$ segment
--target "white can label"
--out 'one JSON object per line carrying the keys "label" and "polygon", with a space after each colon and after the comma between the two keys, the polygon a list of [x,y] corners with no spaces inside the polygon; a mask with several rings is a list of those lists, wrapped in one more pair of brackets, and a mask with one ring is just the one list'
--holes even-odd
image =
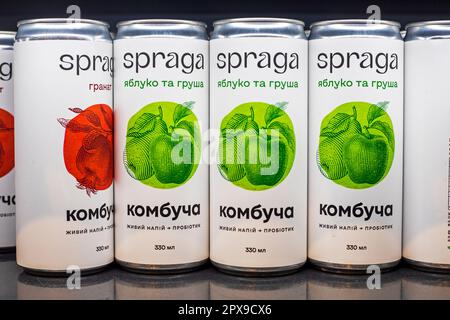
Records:
{"label": "white can label", "polygon": [[200,159],[208,157],[207,137],[208,119],[208,42],[204,40],[147,38],[143,39],[121,39],[115,41],[115,144],[115,168],[116,246],[116,258],[122,262],[152,265],[165,265],[197,262],[208,258],[209,253],[208,238],[208,165]]}
{"label": "white can label", "polygon": [[22,266],[39,270],[64,271],[70,264],[85,269],[102,266],[113,261],[113,198],[112,177],[113,173],[112,132],[113,128],[112,107],[112,43],[74,40],[43,40],[35,41],[16,42],[14,49],[14,69],[16,132],[16,186],[17,200],[17,261]]}
{"label": "white can label", "polygon": [[397,261],[401,256],[403,117],[403,42],[398,40],[361,38],[310,40],[310,66],[309,179],[309,205],[308,254],[310,258],[321,262],[343,264],[379,264]]}
{"label": "white can label", "polygon": [[307,160],[307,70],[308,52],[306,40],[294,39],[246,37],[247,38],[212,40],[210,45],[211,69],[211,114],[210,118],[212,151],[210,171],[211,249],[211,260],[221,264],[240,267],[282,267],[303,263],[306,258]]}
{"label": "white can label", "polygon": [[448,57],[450,50],[450,40],[433,39],[428,41],[408,41],[405,45],[405,86],[405,194],[403,254],[406,258],[422,262],[441,264],[450,264],[450,128],[449,124],[450,114],[450,94],[448,87],[450,64]]}
{"label": "white can label", "polygon": [[13,91],[12,68],[13,50],[0,50],[0,248],[15,247],[15,201],[14,178],[14,134]]}

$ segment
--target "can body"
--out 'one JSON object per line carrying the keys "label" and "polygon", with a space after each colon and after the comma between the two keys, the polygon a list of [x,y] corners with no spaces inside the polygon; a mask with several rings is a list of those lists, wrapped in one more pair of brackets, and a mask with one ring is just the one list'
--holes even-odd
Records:
{"label": "can body", "polygon": [[252,274],[257,273],[283,273],[298,269],[306,261],[307,159],[307,45],[302,23],[294,20],[254,18],[216,22],[210,46],[210,65],[211,109],[210,116],[211,136],[210,201],[211,220],[210,231],[211,259],[214,265],[227,272]]}
{"label": "can body", "polygon": [[368,265],[378,264],[383,270],[393,266],[401,259],[403,130],[403,45],[397,25],[393,23],[367,24],[366,20],[320,22],[312,26],[309,47],[310,94],[309,133],[309,197],[308,254],[313,263],[325,269],[354,272],[365,271]]}
{"label": "can body", "polygon": [[116,260],[124,267],[143,272],[175,272],[195,268],[207,261],[209,255],[208,232],[208,164],[201,160],[209,155],[207,144],[202,137],[207,135],[209,102],[208,97],[208,43],[205,25],[196,22],[169,20],[140,20],[120,23],[114,46],[115,54],[115,101],[116,111],[115,160],[116,256]]}
{"label": "can body", "polygon": [[69,23],[65,20],[51,19],[47,20],[37,20],[20,23],[14,48],[15,97],[17,134],[15,147],[17,172],[15,181],[17,197],[23,201],[17,201],[17,260],[19,265],[32,272],[65,273],[69,266],[87,272],[103,267],[113,261],[113,190],[112,185],[113,165],[112,142],[113,138],[112,95],[112,45],[107,25],[96,21],[85,20],[75,23]]}
{"label": "can body", "polygon": [[450,65],[447,58],[450,51],[450,23],[431,23],[413,24],[407,30],[407,40],[405,44],[405,183],[404,199],[405,203],[404,219],[403,256],[408,261],[420,267],[450,271],[450,130],[448,122],[450,115],[450,107],[444,101],[450,97],[446,85],[449,79]]}
{"label": "can body", "polygon": [[0,130],[0,224],[0,252],[12,250],[15,246],[15,201],[14,178],[14,122],[12,65],[13,59],[13,47],[15,34],[7,32],[0,32]]}

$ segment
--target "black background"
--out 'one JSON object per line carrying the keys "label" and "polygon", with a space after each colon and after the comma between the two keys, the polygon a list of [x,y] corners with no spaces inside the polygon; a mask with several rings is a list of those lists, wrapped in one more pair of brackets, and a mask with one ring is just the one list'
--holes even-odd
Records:
{"label": "black background", "polygon": [[260,0],[256,1],[234,0],[131,0],[124,1],[112,0],[67,0],[60,1],[40,0],[1,0],[0,11],[0,30],[15,30],[17,20],[26,19],[52,17],[66,17],[66,8],[73,3],[81,7],[82,18],[98,19],[110,22],[113,31],[117,22],[121,20],[149,18],[175,18],[200,20],[209,23],[217,19],[237,17],[256,16],[266,16],[294,18],[304,20],[308,26],[313,21],[332,19],[359,18],[367,18],[366,9],[370,4],[375,4],[381,7],[381,19],[396,20],[403,24],[420,20],[427,20],[450,19],[450,1],[434,0],[388,1],[383,0],[361,1],[328,0],[324,1],[310,0]]}

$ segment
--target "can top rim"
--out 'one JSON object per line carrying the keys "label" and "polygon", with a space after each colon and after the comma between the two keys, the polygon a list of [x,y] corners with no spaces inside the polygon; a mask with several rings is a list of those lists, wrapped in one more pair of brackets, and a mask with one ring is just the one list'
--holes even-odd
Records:
{"label": "can top rim", "polygon": [[141,19],[137,20],[131,20],[121,21],[116,24],[116,27],[129,26],[127,25],[138,24],[186,24],[190,25],[199,26],[205,28],[207,27],[206,23],[205,23],[198,21],[193,20],[173,19]]}
{"label": "can top rim", "polygon": [[16,32],[12,31],[0,31],[0,35],[8,35],[15,36],[16,34]]}
{"label": "can top rim", "polygon": [[314,28],[314,27],[330,25],[339,24],[353,24],[360,25],[367,24],[368,21],[374,21],[373,23],[369,23],[369,25],[373,25],[380,24],[384,25],[397,27],[399,28],[401,27],[400,23],[394,21],[386,20],[378,20],[358,19],[344,19],[340,20],[328,20],[315,22],[310,25],[310,29]]}
{"label": "can top rim", "polygon": [[405,30],[409,29],[407,28],[415,27],[428,26],[433,25],[450,26],[450,20],[433,20],[429,21],[421,21],[410,23],[405,26]]}
{"label": "can top rim", "polygon": [[266,23],[264,22],[271,23],[289,23],[298,25],[305,26],[305,23],[303,21],[294,19],[282,18],[259,17],[249,17],[247,18],[241,18],[223,19],[214,21],[213,24],[214,27],[220,25],[231,23]]}
{"label": "can top rim", "polygon": [[83,23],[95,25],[105,26],[109,28],[109,24],[105,22],[97,20],[87,19],[82,19],[62,18],[41,18],[37,19],[32,19],[22,20],[18,21],[17,26],[18,27],[22,26],[22,25],[38,23],[48,23],[52,24],[63,23]]}

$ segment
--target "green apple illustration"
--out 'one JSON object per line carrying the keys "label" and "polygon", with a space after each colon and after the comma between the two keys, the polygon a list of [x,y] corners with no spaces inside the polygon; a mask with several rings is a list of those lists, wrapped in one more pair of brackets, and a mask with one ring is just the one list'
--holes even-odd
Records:
{"label": "green apple illustration", "polygon": [[163,119],[163,111],[161,106],[158,106],[158,111],[159,113],[157,117],[155,118],[154,123],[154,127],[152,131],[150,132],[154,135],[167,134],[168,132],[167,124],[166,123]]}
{"label": "green apple illustration", "polygon": [[[191,173],[194,163],[194,145],[191,137],[178,135],[173,133],[172,137],[164,134],[159,136],[152,142],[150,154],[156,177],[161,183],[166,184],[172,184],[170,183],[180,184],[187,180]],[[176,147],[180,146],[180,142],[185,145],[181,148],[181,152],[189,152],[189,155],[181,155],[182,160],[187,159],[184,161],[178,161],[174,159],[174,154],[173,152]],[[174,135],[176,137],[181,137],[181,139],[173,139]]]}
{"label": "green apple illustration", "polygon": [[[288,151],[285,142],[277,135],[273,135],[268,131],[266,135],[259,135],[256,144],[256,150],[253,151],[250,143],[246,143],[246,162],[244,167],[248,181],[252,184],[257,186],[258,185],[273,186],[277,184],[284,175],[288,164]],[[256,161],[248,161],[252,158],[251,153],[256,153]]]}
{"label": "green apple illustration", "polygon": [[388,164],[389,147],[384,137],[370,134],[366,126],[364,129],[364,133],[356,135],[344,145],[344,162],[347,168],[350,179],[354,182],[360,184],[364,183],[373,184],[378,183],[384,175]]}
{"label": "green apple illustration", "polygon": [[259,135],[259,126],[258,124],[255,120],[255,114],[253,106],[251,106],[250,109],[250,115],[246,122],[244,124],[243,128],[246,135],[247,136]]}
{"label": "green apple illustration", "polygon": [[129,133],[130,138],[127,142],[124,154],[124,160],[127,171],[132,177],[138,180],[145,180],[151,177],[154,173],[150,157],[149,157],[151,145],[154,139],[163,134],[168,134],[167,126],[162,118],[163,115],[161,106],[158,107],[159,114],[153,118],[152,128],[141,133]]}
{"label": "green apple illustration", "polygon": [[245,141],[244,136],[234,135],[227,136],[221,136],[219,143],[219,164],[218,166],[220,174],[227,180],[232,182],[241,180],[246,174],[244,168],[245,155],[243,151]]}
{"label": "green apple illustration", "polygon": [[192,110],[194,102],[190,101],[182,104],[173,102],[160,101],[146,105],[130,118],[128,123],[126,144],[124,154],[124,164],[130,176],[144,184],[152,187],[165,189],[177,187],[187,182],[195,173],[200,159],[201,143],[200,128],[196,117]]}
{"label": "green apple illustration", "polygon": [[388,102],[381,102],[377,104],[365,102],[349,102],[339,106],[326,116],[322,122],[317,155],[317,161],[319,169],[326,178],[342,186],[353,189],[369,188],[380,182],[388,174],[394,158],[395,148],[395,140],[392,122],[387,112]]}
{"label": "green apple illustration", "polygon": [[295,156],[295,136],[292,122],[285,110],[287,102],[272,104],[261,102],[248,102],[235,107],[221,122],[221,136],[219,141],[218,164],[218,169],[221,175],[228,181],[241,188],[254,191],[265,190],[274,187],[282,182],[290,172]]}
{"label": "green apple illustration", "polygon": [[329,135],[319,143],[319,158],[320,166],[323,170],[325,175],[331,180],[335,180],[343,178],[348,173],[344,163],[343,154],[343,150],[344,144],[356,134],[361,132],[361,126],[357,119],[357,112],[355,107],[353,107],[353,114],[349,117],[345,116],[340,118],[345,118],[348,123],[345,130],[334,135]]}
{"label": "green apple illustration", "polygon": [[132,138],[126,145],[126,149],[124,154],[124,158],[125,166],[129,174],[134,178],[138,180],[145,180],[151,177],[154,173],[150,157],[148,157],[150,150],[151,143],[154,138],[149,136],[144,137],[140,138]]}

